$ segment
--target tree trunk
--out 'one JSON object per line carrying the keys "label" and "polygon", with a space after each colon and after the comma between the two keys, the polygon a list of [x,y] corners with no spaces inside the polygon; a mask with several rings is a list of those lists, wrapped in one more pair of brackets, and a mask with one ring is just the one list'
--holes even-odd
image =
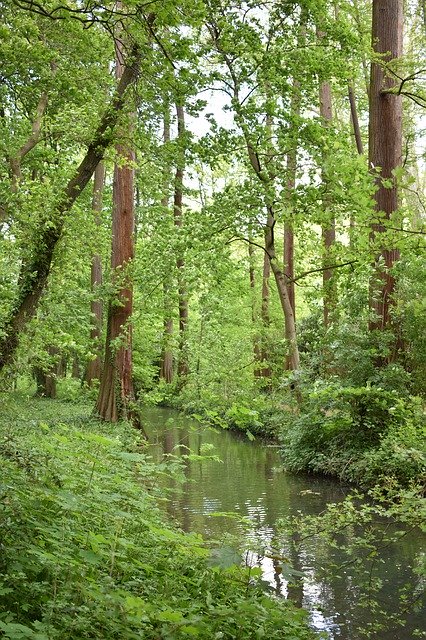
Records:
{"label": "tree trunk", "polygon": [[[91,303],[92,327],[90,335],[91,341],[96,353],[96,357],[88,363],[86,373],[86,382],[91,387],[93,379],[100,380],[102,367],[101,358],[101,347],[100,343],[102,327],[102,310],[103,312],[102,300],[94,298]],[[100,226],[101,222],[102,200],[105,176],[105,165],[101,161],[95,169],[92,207],[95,217],[95,222],[96,226]],[[91,269],[91,286],[92,294],[96,293],[97,289],[102,283],[102,266],[101,257],[98,253],[93,255]]]}
{"label": "tree trunk", "polygon": [[348,82],[348,94],[350,106],[351,119],[357,151],[359,155],[363,155],[364,151],[363,146],[359,122],[354,89],[352,82]]}
{"label": "tree trunk", "polygon": [[[188,295],[186,285],[184,272],[185,268],[184,253],[178,242],[179,246],[176,260],[178,283],[179,313],[179,348],[178,367],[177,367],[180,384],[184,383],[185,379],[189,372],[187,337],[188,319]],[[176,173],[175,178],[174,201],[174,223],[178,230],[182,229],[183,221],[182,207],[183,197],[183,187],[184,165],[185,161],[184,152],[184,141],[185,129],[184,110],[181,105],[176,104],[177,119],[178,127],[178,142],[180,146],[178,154]]]}
{"label": "tree trunk", "polygon": [[272,209],[268,206],[268,214],[267,225],[265,231],[265,249],[269,257],[272,271],[274,275],[285,320],[285,335],[289,348],[288,361],[290,370],[295,371],[300,368],[300,360],[298,348],[295,321],[293,311],[288,294],[287,285],[287,278],[280,268],[276,255],[274,235],[275,220]]}
{"label": "tree trunk", "polygon": [[[330,264],[330,258],[335,242],[335,219],[331,211],[331,205],[328,193],[328,182],[326,166],[327,154],[323,153],[322,181],[323,185],[323,203],[326,222],[322,224],[323,264],[324,269],[323,274],[323,317],[325,330],[329,327],[332,321],[337,305],[337,289],[335,281],[335,276],[332,269],[325,268]],[[320,108],[320,114],[326,127],[330,126],[333,118],[332,109],[332,100],[331,85],[329,81],[325,81],[320,84],[319,96]],[[323,37],[322,33],[318,32],[319,40]]]}
{"label": "tree trunk", "polygon": [[[291,147],[287,154],[287,177],[286,181],[287,191],[287,200],[289,204],[288,216],[284,223],[284,272],[288,280],[287,288],[288,296],[293,313],[294,323],[296,320],[296,311],[294,275],[294,251],[293,206],[291,200],[296,184],[297,162],[297,154],[298,132],[297,121],[300,115],[301,104],[300,83],[297,79],[293,79],[293,90],[290,107],[292,122],[291,140],[290,141]],[[290,358],[286,357],[285,369],[291,370]]]}
{"label": "tree trunk", "polygon": [[[132,374],[132,332],[131,321],[133,297],[132,280],[129,271],[134,255],[134,167],[135,155],[133,149],[126,143],[116,143],[116,153],[118,160],[114,166],[111,264],[114,282],[118,290],[116,294],[119,304],[115,301],[110,302],[108,310],[107,333],[104,365],[96,408],[98,415],[106,421],[115,422],[122,419],[136,419],[132,405],[134,394]],[[116,78],[121,79],[124,71],[123,56],[124,45],[118,37],[116,43]],[[123,137],[131,137],[133,127],[129,124],[126,131],[122,131]]]}
{"label": "tree trunk", "polygon": [[374,265],[374,274],[370,284],[370,309],[371,313],[370,330],[384,330],[392,327],[390,312],[395,290],[395,278],[391,271],[395,263],[400,257],[399,250],[382,245],[380,237],[386,230],[386,222],[392,219],[398,208],[398,189],[394,171],[401,166],[402,146],[402,97],[391,91],[398,85],[391,73],[386,74],[383,64],[401,57],[403,44],[403,0],[373,0],[372,38],[374,52],[384,55],[382,63],[373,62],[371,66],[369,139],[369,166],[375,173],[376,184],[375,201],[375,210],[379,216],[372,224],[370,238],[374,250],[378,250]]}
{"label": "tree trunk", "polygon": [[[359,155],[363,155],[364,151],[359,122],[355,95],[353,83],[349,80],[348,85],[348,94],[350,106],[350,119],[353,130],[357,151]],[[350,213],[350,220],[349,239],[351,248],[353,247],[354,243],[355,221],[354,214]]]}
{"label": "tree trunk", "polygon": [[[290,147],[286,157],[287,171],[286,185],[287,189],[287,198],[289,205],[288,216],[284,223],[284,272],[289,281],[287,285],[289,299],[293,312],[294,322],[296,318],[295,286],[294,281],[294,227],[293,220],[294,216],[292,200],[292,195],[296,186],[297,162],[299,135],[299,122],[301,111],[301,85],[299,79],[293,77],[292,91],[290,109],[291,127],[289,139]],[[298,36],[298,47],[304,47],[306,40],[306,30],[307,12],[302,6],[301,11],[300,24]],[[287,358],[286,369],[289,369],[290,364]]]}
{"label": "tree trunk", "polygon": [[[160,378],[169,384],[173,382],[173,351],[172,347],[173,327],[173,315],[172,306],[170,301],[171,285],[171,276],[170,271],[165,276],[163,288],[164,306],[164,323],[160,371]],[[166,212],[167,216],[170,214],[169,207],[170,168],[166,159],[166,164],[164,170],[164,178],[163,183],[164,194],[161,203],[162,209]],[[170,116],[169,105],[167,104],[164,116],[163,141],[166,146],[170,141]],[[165,264],[165,268],[169,271],[169,265]]]}
{"label": "tree trunk", "polygon": [[50,272],[55,247],[61,235],[66,215],[89,181],[96,167],[113,139],[118,118],[124,107],[126,89],[136,80],[139,63],[139,50],[134,46],[129,56],[131,64],[126,66],[113,98],[96,131],[92,141],[88,148],[85,156],[72,178],[68,183],[53,213],[51,225],[43,225],[38,231],[38,237],[34,243],[34,249],[30,259],[22,265],[19,280],[17,297],[15,303],[3,330],[3,336],[0,340],[0,370],[11,362],[18,345],[20,333],[35,314]]}
{"label": "tree trunk", "polygon": [[250,236],[248,245],[249,261],[249,278],[251,295],[252,325],[254,329],[253,343],[254,361],[255,365],[254,372],[254,377],[261,377],[261,371],[259,365],[262,359],[260,342],[261,340],[258,329],[258,317],[256,300],[255,281],[255,276],[254,247],[251,243],[251,238]]}
{"label": "tree trunk", "polygon": [[269,287],[270,269],[271,271],[270,261],[268,255],[264,252],[263,270],[262,279],[262,295],[261,314],[262,326],[261,349],[260,355],[262,366],[260,373],[262,378],[271,378],[271,370],[268,363],[269,359],[269,354],[267,346],[267,331],[270,323],[269,308],[270,291]]}
{"label": "tree trunk", "polygon": [[[56,383],[59,367],[59,363],[55,362],[46,369],[45,367],[37,366],[33,367],[33,371],[36,382],[36,397],[44,397],[52,399],[56,399]],[[57,357],[59,352],[58,348],[51,346],[47,348],[50,357]]]}

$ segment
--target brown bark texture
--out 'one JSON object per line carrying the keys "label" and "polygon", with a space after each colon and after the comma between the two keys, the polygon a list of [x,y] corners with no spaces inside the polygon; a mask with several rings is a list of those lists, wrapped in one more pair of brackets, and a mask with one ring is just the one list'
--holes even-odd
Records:
{"label": "brown bark texture", "polygon": [[[100,380],[102,370],[101,351],[100,341],[102,329],[102,319],[103,309],[102,300],[94,298],[91,302],[91,306],[92,326],[90,335],[92,346],[95,349],[96,357],[88,363],[85,376],[87,384],[91,387],[93,380]],[[102,200],[105,177],[105,167],[104,162],[100,162],[95,169],[94,177],[92,207],[96,226],[100,226],[101,222]],[[91,275],[91,288],[92,294],[96,294],[97,289],[102,283],[102,263],[100,255],[97,253],[92,256]]]}
{"label": "brown bark texture", "polygon": [[[169,274],[166,274],[163,286],[164,310],[164,316],[162,346],[160,369],[160,378],[169,384],[173,382],[173,351],[172,347],[173,327],[173,313],[170,298],[171,292],[171,288],[169,280]],[[168,216],[169,213],[170,168],[166,162],[163,179],[163,186],[164,194],[160,204]],[[170,115],[169,106],[167,103],[164,115],[163,141],[166,146],[170,141]],[[169,265],[165,265],[166,269]]]}
{"label": "brown bark texture", "polygon": [[[115,148],[118,159],[114,167],[113,191],[112,238],[111,265],[114,281],[117,288],[116,299],[110,302],[108,309],[107,332],[104,363],[96,409],[97,414],[106,421],[113,422],[123,419],[136,419],[132,405],[134,394],[132,374],[132,334],[131,319],[133,303],[133,293],[131,277],[128,270],[134,257],[134,171],[135,152],[128,144],[118,143]],[[125,71],[123,59],[123,42],[117,37],[116,44],[116,79],[122,78]],[[129,123],[121,133],[125,135],[132,132],[132,127]]]}
{"label": "brown bark texture", "polygon": [[105,151],[112,141],[117,123],[125,103],[125,96],[127,88],[136,80],[138,68],[138,48],[134,47],[130,53],[129,62],[125,68],[113,98],[97,129],[81,163],[68,183],[60,199],[53,212],[50,226],[45,225],[39,229],[39,236],[34,242],[31,258],[22,265],[17,296],[16,300],[5,326],[3,336],[0,341],[0,370],[11,362],[19,342],[19,335],[29,321],[35,314],[49,275],[55,248],[61,236],[66,216],[70,209],[89,181],[97,165],[103,157]]}
{"label": "brown bark texture", "polygon": [[[177,370],[179,377],[182,383],[189,372],[187,338],[187,331],[189,314],[188,305],[188,294],[186,285],[184,272],[185,268],[185,262],[182,249],[179,249],[176,261],[177,268],[178,286],[179,312],[179,352]],[[183,215],[182,211],[183,197],[184,155],[184,148],[185,122],[183,105],[176,104],[176,108],[178,128],[178,141],[181,146],[176,168],[174,196],[174,223],[177,228],[181,229],[183,225]]]}
{"label": "brown bark texture", "polygon": [[370,287],[370,309],[371,313],[370,330],[391,328],[391,310],[395,288],[395,277],[390,271],[400,256],[398,249],[380,245],[380,235],[386,231],[386,222],[392,219],[398,208],[398,192],[397,183],[393,171],[401,166],[402,148],[402,97],[393,92],[398,84],[393,75],[384,68],[385,64],[401,57],[403,46],[403,0],[373,0],[372,39],[374,51],[383,55],[381,62],[374,61],[371,66],[370,96],[369,145],[369,166],[375,174],[376,185],[375,200],[375,210],[382,218],[384,222],[375,220],[372,225],[370,237],[372,245],[378,249],[374,264],[374,271]]}
{"label": "brown bark texture", "polygon": [[[335,219],[331,212],[331,204],[327,195],[328,191],[327,184],[327,173],[325,167],[327,156],[323,153],[322,179],[324,190],[323,203],[326,222],[322,224],[323,262],[323,313],[324,327],[327,329],[331,324],[337,304],[337,289],[333,269],[326,268],[330,263],[330,255],[335,243]],[[332,94],[330,82],[325,81],[320,84],[319,94],[320,114],[326,127],[330,126],[333,118],[332,105]],[[320,31],[318,34],[319,39],[324,36]]]}
{"label": "brown bark texture", "polygon": [[[294,319],[296,319],[295,284],[293,280],[295,276],[294,269],[294,241],[293,208],[291,202],[291,198],[296,185],[297,163],[297,144],[298,140],[297,125],[297,121],[300,116],[301,108],[300,82],[295,78],[293,81],[293,90],[290,109],[292,121],[291,147],[287,154],[286,162],[287,174],[286,180],[287,194],[287,200],[289,204],[288,216],[284,223],[284,272],[288,280],[287,289],[290,302],[293,312]],[[288,360],[286,363],[286,369],[290,368]]]}

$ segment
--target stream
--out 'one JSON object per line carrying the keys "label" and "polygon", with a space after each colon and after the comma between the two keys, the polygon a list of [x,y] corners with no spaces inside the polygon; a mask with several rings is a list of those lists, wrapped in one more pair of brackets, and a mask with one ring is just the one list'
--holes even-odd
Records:
{"label": "stream", "polygon": [[[168,477],[165,487],[170,491],[164,508],[183,530],[196,532],[211,540],[219,540],[232,547],[232,536],[236,537],[246,550],[243,559],[247,564],[261,566],[264,580],[277,595],[288,598],[309,611],[311,626],[331,640],[361,640],[368,637],[378,640],[406,640],[426,636],[425,613],[419,610],[404,616],[404,625],[374,632],[369,637],[362,631],[376,619],[370,607],[359,607],[363,594],[358,575],[349,565],[336,573],[331,564],[340,565],[336,552],[326,554],[317,552],[317,542],[312,538],[301,546],[297,553],[291,543],[280,538],[280,551],[304,577],[286,577],[272,557],[265,555],[261,550],[277,546],[274,526],[278,519],[299,513],[318,514],[331,502],[341,502],[350,490],[336,481],[309,476],[297,476],[282,472],[278,447],[258,440],[251,442],[243,436],[225,430],[215,431],[173,410],[145,407],[141,416],[151,444],[151,456],[160,461],[168,454],[184,457],[184,482]],[[397,544],[387,546],[372,562],[370,571],[374,578],[384,581],[380,591],[380,607],[394,613],[400,606],[400,590],[408,581],[419,582],[412,570],[425,551],[420,536],[413,533],[404,536]],[[199,460],[198,455],[216,455],[220,460]],[[415,628],[424,630],[419,636],[414,633]],[[239,514],[235,516],[218,515],[225,513]]]}

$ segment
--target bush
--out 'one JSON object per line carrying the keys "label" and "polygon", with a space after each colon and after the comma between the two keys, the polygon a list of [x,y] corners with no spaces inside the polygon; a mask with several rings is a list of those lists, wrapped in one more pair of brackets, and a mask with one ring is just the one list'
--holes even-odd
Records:
{"label": "bush", "polygon": [[306,471],[336,475],[343,479],[367,484],[374,481],[377,466],[387,461],[388,473],[394,472],[401,481],[418,478],[421,473],[421,459],[414,453],[415,461],[402,471],[407,442],[411,436],[413,449],[420,447],[423,418],[420,403],[412,399],[402,398],[395,392],[372,386],[343,388],[334,383],[309,394],[304,401],[299,414],[288,419],[281,436],[285,466],[292,471]]}

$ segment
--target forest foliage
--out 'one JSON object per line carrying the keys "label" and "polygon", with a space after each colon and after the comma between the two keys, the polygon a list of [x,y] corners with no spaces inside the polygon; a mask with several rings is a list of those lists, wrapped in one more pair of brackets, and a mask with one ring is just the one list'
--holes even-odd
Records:
{"label": "forest foliage", "polygon": [[[136,507],[134,483],[123,452],[131,437],[121,420],[140,426],[138,410],[143,403],[164,404],[191,412],[201,423],[279,439],[287,469],[332,475],[365,487],[377,484],[418,497],[424,494],[426,463],[424,405],[426,371],[425,186],[425,3],[420,0],[276,0],[272,2],[205,0],[98,3],[73,1],[0,0],[0,150],[0,358],[2,398],[7,405],[22,380],[34,377],[38,395],[55,398],[57,382],[65,399],[90,398],[97,416],[112,424],[62,426],[59,420],[29,423],[28,440],[17,443],[26,427],[14,419],[1,447],[9,475],[2,504],[7,513],[9,552],[18,595],[5,586],[13,617],[1,619],[2,631],[20,637],[54,637],[57,619],[71,615],[68,599],[80,602],[73,637],[87,637],[95,615],[94,637],[102,637],[104,623],[111,637],[134,633],[214,636],[218,632],[208,612],[229,599],[239,614],[229,625],[259,623],[259,637],[272,637],[282,608],[257,594],[246,601],[233,579],[205,568],[202,542],[192,540],[191,564],[184,569],[189,547],[150,515],[151,499]],[[174,609],[142,604],[130,567],[136,561],[153,595],[169,570],[180,588]],[[104,486],[93,484],[82,442],[98,446]],[[116,496],[123,532],[123,556],[114,552],[120,533],[104,497],[105,490]],[[58,576],[58,544],[65,533],[69,542],[68,585]],[[198,588],[204,593],[211,581],[217,591],[188,618],[185,607]],[[25,568],[19,566],[16,533],[20,526],[32,551]],[[130,539],[136,525],[125,518],[130,502],[144,537],[140,550]],[[102,539],[91,534],[84,510],[99,518]],[[15,598],[32,604],[26,619],[13,612]],[[285,618],[305,637],[296,612]],[[144,565],[144,553],[156,553],[152,566]],[[20,488],[19,500],[9,494],[9,483]],[[40,628],[26,624],[44,612]],[[126,477],[114,494],[119,468]],[[63,529],[59,533],[55,519],[60,513]],[[28,574],[36,578],[29,592]],[[177,555],[167,555],[170,542]]]}

